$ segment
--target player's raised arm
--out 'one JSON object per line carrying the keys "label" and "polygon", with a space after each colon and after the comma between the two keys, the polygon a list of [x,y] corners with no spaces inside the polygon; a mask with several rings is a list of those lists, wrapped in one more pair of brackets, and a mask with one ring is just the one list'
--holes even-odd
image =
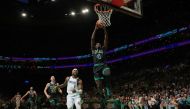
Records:
{"label": "player's raised arm", "polygon": [[29,92],[28,90],[22,98],[21,96],[21,100],[23,100],[29,93]]}
{"label": "player's raised arm", "polygon": [[97,26],[95,26],[94,30],[91,37],[91,49],[92,51],[95,47],[95,39],[97,28]]}

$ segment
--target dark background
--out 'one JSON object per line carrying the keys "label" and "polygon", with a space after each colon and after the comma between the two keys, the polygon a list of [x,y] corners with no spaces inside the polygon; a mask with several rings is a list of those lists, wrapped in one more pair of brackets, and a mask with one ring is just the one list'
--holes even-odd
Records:
{"label": "dark background", "polygon": [[[97,17],[96,13],[92,9],[94,4],[85,0],[59,0],[53,3],[47,0],[42,0],[39,2],[32,0],[27,4],[22,3],[15,0],[5,0],[0,2],[0,56],[37,57],[53,57],[70,56],[81,55],[90,53],[90,39]],[[114,11],[111,18],[112,26],[108,28],[109,38],[109,49],[115,48],[125,44],[132,43],[139,40],[177,28],[189,25],[190,23],[190,6],[187,0],[161,0],[143,0],[143,17],[140,19],[136,18]],[[47,82],[49,82],[50,75],[55,75],[59,82],[63,82],[66,76],[70,75],[71,69],[61,69],[57,70],[43,69],[42,70],[36,69],[8,69],[0,68],[0,84],[1,86],[0,91],[4,94],[12,95],[18,91],[25,92],[32,84],[40,94],[41,93]],[[112,69],[112,73],[116,76],[125,71],[134,70],[137,66],[138,68],[145,67],[151,67],[152,63],[156,63],[154,65],[177,63],[179,60],[189,56],[189,46],[184,46],[163,54],[151,55],[143,58],[131,60],[111,65]],[[81,78],[84,79],[85,87],[87,89],[94,87],[92,68],[83,68],[79,69]],[[90,9],[89,13],[85,15],[80,14],[75,16],[65,16],[72,10],[79,12],[84,6]],[[131,53],[141,51],[154,47],[160,47],[160,45],[157,46],[155,43],[151,43],[147,46],[143,46],[139,49],[135,48],[128,51]],[[171,42],[179,41],[185,39],[189,39],[189,34],[187,31],[185,38],[170,39],[158,41],[163,45],[168,44],[168,41]],[[20,12],[23,8],[29,12],[29,18],[21,18]],[[103,31],[99,30],[97,35],[99,42],[103,38],[101,35]],[[81,63],[92,62],[91,58],[83,61]],[[48,62],[44,64],[55,64],[58,62]],[[29,80],[28,84],[23,81]],[[11,62],[7,62],[6,64],[11,64]],[[6,62],[0,61],[1,64]],[[177,35],[183,35],[182,33]],[[80,63],[80,62],[73,62],[76,63]],[[122,69],[122,72],[119,69]]]}

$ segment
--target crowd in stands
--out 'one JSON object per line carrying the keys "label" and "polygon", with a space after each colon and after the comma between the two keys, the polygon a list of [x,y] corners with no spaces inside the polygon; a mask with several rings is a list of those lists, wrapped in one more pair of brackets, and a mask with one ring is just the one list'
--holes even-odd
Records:
{"label": "crowd in stands", "polygon": [[[144,69],[141,71],[137,73],[136,72],[126,73],[120,77],[122,81],[118,82],[115,86],[119,86],[121,87],[115,87],[114,92],[114,98],[118,100],[118,103],[116,104],[117,108],[114,109],[190,109],[190,84],[189,86],[190,80],[190,65],[182,63],[179,64],[171,66],[168,65],[164,67],[158,67],[150,69]],[[119,85],[119,84],[125,84],[121,86]]]}
{"label": "crowd in stands", "polygon": [[[190,109],[190,65],[187,63],[179,63],[175,65],[168,65],[160,67],[141,69],[139,71],[135,72],[130,72],[124,73],[116,78],[113,78],[112,82],[112,86],[113,96],[108,102],[107,109]],[[92,93],[85,91],[83,95],[83,109],[100,109],[101,107],[97,97]],[[8,98],[2,98],[2,95],[0,95],[0,109],[14,109],[14,101],[12,100],[8,100]],[[38,96],[38,100],[36,106],[37,104],[38,109],[48,109],[47,101],[44,95],[43,94]],[[61,109],[66,109],[66,100],[65,96],[63,96]],[[22,102],[21,105],[21,109],[26,109],[26,107],[24,107],[24,102]]]}

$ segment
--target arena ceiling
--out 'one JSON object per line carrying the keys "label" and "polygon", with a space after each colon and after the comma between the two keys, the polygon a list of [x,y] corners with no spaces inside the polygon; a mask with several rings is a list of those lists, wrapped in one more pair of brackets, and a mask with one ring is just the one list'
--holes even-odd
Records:
{"label": "arena ceiling", "polygon": [[[53,57],[73,55],[80,55],[90,53],[90,37],[97,19],[97,15],[93,10],[93,6],[94,4],[85,0],[57,0],[53,2],[46,0],[29,0],[29,3],[22,3],[28,0],[5,0],[0,2],[0,31],[1,35],[0,46],[0,55],[5,56],[38,57]],[[108,28],[110,39],[109,48],[117,47],[122,45],[128,43],[148,37],[152,35],[161,33],[179,27],[190,24],[190,15],[189,11],[190,5],[184,0],[177,0],[179,1],[167,0],[162,1],[156,0],[143,0],[143,18],[139,19],[117,12],[113,12],[111,19],[112,26]],[[74,10],[74,11],[78,12],[85,7],[90,10],[88,14],[84,15],[69,16],[65,14],[67,14]],[[28,13],[28,18],[21,18],[20,13],[24,8]],[[101,40],[101,30],[98,34]]]}

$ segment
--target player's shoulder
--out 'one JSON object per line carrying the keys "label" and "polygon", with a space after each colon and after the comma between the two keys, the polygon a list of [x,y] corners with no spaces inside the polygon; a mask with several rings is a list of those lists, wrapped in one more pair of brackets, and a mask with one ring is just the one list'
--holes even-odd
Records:
{"label": "player's shoulder", "polygon": [[70,78],[70,76],[67,76],[65,80],[69,80]]}
{"label": "player's shoulder", "polygon": [[91,51],[93,55],[95,53],[95,49],[93,49]]}
{"label": "player's shoulder", "polygon": [[68,79],[72,76],[67,76],[66,79]]}
{"label": "player's shoulder", "polygon": [[47,83],[46,86],[49,87],[50,85],[50,83]]}

